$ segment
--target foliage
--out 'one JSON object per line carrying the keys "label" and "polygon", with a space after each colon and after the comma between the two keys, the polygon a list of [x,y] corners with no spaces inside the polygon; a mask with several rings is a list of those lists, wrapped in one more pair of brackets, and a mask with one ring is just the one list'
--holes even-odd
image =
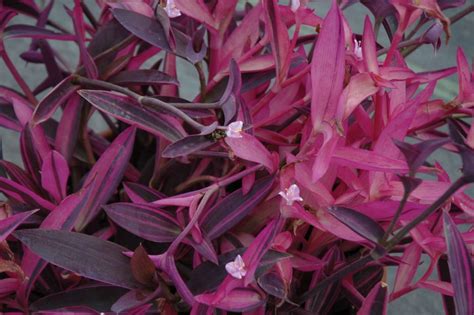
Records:
{"label": "foliage", "polygon": [[[243,6],[236,0],[96,1],[101,13],[97,20],[92,13],[93,2],[76,0],[64,8],[73,21],[72,33],[48,18],[50,11],[60,3],[52,0],[40,8],[33,0],[3,1],[0,10],[1,56],[22,92],[0,86],[0,126],[19,132],[23,168],[5,160],[0,161],[0,190],[7,198],[0,211],[0,311],[60,311],[195,314],[242,312],[246,314],[386,314],[387,303],[421,287],[442,294],[446,314],[473,314],[474,200],[463,191],[474,179],[474,127],[470,123],[474,101],[474,74],[462,49],[458,50],[456,67],[417,73],[408,67],[404,58],[420,45],[430,44],[439,49],[443,32],[449,40],[450,25],[474,10],[463,1],[361,1],[376,17],[374,26],[367,16],[362,34],[353,33],[343,14],[343,9],[359,1],[335,1],[324,19],[305,1],[260,0]],[[31,89],[12,62],[3,43],[21,38],[31,41],[30,48],[20,55],[26,62],[44,65],[43,82]],[[425,161],[435,150],[449,150],[463,159],[462,176],[453,181],[439,164]],[[437,82],[457,73],[460,93],[454,100],[432,99]],[[176,66],[185,63],[194,69],[201,90],[193,100],[180,97],[187,86]],[[77,47],[80,59],[74,71],[68,68],[68,58],[57,51],[54,42],[61,40]],[[91,115],[100,115],[108,126],[105,132],[95,132],[90,121]],[[424,254],[429,258],[429,267],[419,280],[413,280]],[[395,283],[388,287],[383,277],[389,265],[397,268]],[[16,24],[14,15],[32,16],[36,25]],[[462,12],[450,20],[442,10],[461,6]],[[386,48],[376,41],[386,34],[391,41]],[[438,269],[437,281],[431,276]]]}

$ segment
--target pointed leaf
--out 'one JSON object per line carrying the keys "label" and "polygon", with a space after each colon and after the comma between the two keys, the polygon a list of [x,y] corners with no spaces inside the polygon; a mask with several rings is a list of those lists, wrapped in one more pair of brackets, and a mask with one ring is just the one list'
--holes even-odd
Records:
{"label": "pointed leaf", "polygon": [[474,270],[472,262],[472,258],[461,235],[452,219],[447,212],[443,212],[444,231],[447,245],[448,262],[451,281],[453,285],[454,293],[454,298],[456,309],[458,314],[474,314]]}
{"label": "pointed leaf", "polygon": [[90,184],[91,196],[87,206],[80,214],[76,226],[76,230],[81,230],[95,217],[100,210],[101,206],[106,203],[115,192],[121,181],[127,167],[133,148],[136,131],[135,127],[130,127],[119,135],[101,156],[99,160],[94,165],[84,182],[83,187],[88,187]]}
{"label": "pointed leaf", "polygon": [[418,169],[425,161],[435,150],[449,142],[449,138],[443,138],[439,139],[428,140],[415,144],[411,144],[394,139],[394,142],[400,150],[404,156],[409,166],[411,172],[415,173]]}
{"label": "pointed leaf", "polygon": [[133,277],[130,266],[130,259],[123,254],[127,249],[117,244],[84,234],[62,231],[35,229],[16,231],[14,235],[31,250],[42,258],[51,263],[85,277],[122,287],[133,289],[141,286]]}
{"label": "pointed leaf", "polygon": [[44,39],[59,40],[68,41],[72,41],[76,38],[72,35],[59,33],[44,28],[31,25],[15,24],[7,27],[3,30],[2,35],[3,40],[7,39],[18,38]]}
{"label": "pointed leaf", "polygon": [[245,132],[241,133],[242,138],[238,138],[226,137],[225,140],[226,144],[230,147],[235,155],[240,158],[257,163],[261,164],[266,167],[271,174],[274,170],[273,158],[271,154],[263,144],[255,137]]}
{"label": "pointed leaf", "polygon": [[369,217],[355,210],[350,209],[345,207],[334,206],[329,208],[328,210],[333,216],[352,230],[356,233],[368,240],[373,244],[377,244],[383,237],[385,232],[381,226],[375,221]]}
{"label": "pointed leaf", "polygon": [[10,198],[31,206],[43,208],[49,210],[56,208],[54,204],[40,196],[36,193],[25,187],[11,180],[0,177],[0,191]]}
{"label": "pointed leaf", "polygon": [[183,138],[174,142],[166,147],[162,153],[162,157],[167,158],[174,158],[188,155],[193,153],[207,148],[215,143],[209,136],[201,135],[191,135]]}
{"label": "pointed leaf", "polygon": [[344,33],[341,13],[337,3],[333,1],[332,6],[323,23],[322,30],[318,37],[312,58],[311,71],[312,96],[311,111],[311,116],[313,124],[313,129],[319,130],[322,121],[332,119],[337,110],[337,105],[339,96],[342,92],[343,86],[345,63],[345,52]]}
{"label": "pointed leaf", "polygon": [[274,177],[267,177],[256,182],[252,189],[248,193],[244,195],[242,189],[240,189],[232,193],[227,196],[213,207],[202,217],[200,227],[208,236],[212,240],[222,235],[236,225],[256,207],[260,201],[264,199],[269,192],[273,184]]}
{"label": "pointed leaf", "polygon": [[376,284],[365,299],[361,308],[357,314],[360,315],[386,315],[387,313],[388,298],[387,291],[387,285],[384,283]]}
{"label": "pointed leaf", "polygon": [[69,175],[69,168],[67,162],[61,154],[56,151],[51,151],[47,156],[43,158],[42,172],[42,185],[45,190],[49,192],[54,199],[58,202],[65,198],[66,194],[67,183]]}
{"label": "pointed leaf", "polygon": [[176,219],[164,211],[151,206],[128,203],[114,203],[103,207],[109,217],[109,218],[131,233],[154,242],[171,242],[178,236],[181,231],[181,229]]}
{"label": "pointed leaf", "polygon": [[133,70],[123,71],[116,75],[111,78],[110,81],[116,84],[123,85],[155,85],[168,84],[179,85],[176,79],[163,72],[157,70],[149,69],[139,69],[137,70]]}
{"label": "pointed leaf", "polygon": [[57,293],[51,294],[33,302],[30,306],[30,310],[35,312],[39,311],[56,310],[71,307],[84,306],[99,312],[109,312],[114,302],[127,292],[126,289],[114,286],[106,285],[102,285],[87,286],[74,288]]}
{"label": "pointed leaf", "polygon": [[159,48],[170,51],[171,49],[168,39],[168,35],[165,33],[165,29],[161,23],[156,19],[131,11],[117,8],[112,10],[112,13],[116,20],[125,28],[134,35],[146,42]]}
{"label": "pointed leaf", "polygon": [[0,243],[4,241],[18,226],[34,213],[39,210],[33,210],[31,211],[19,213],[7,218],[0,220]]}
{"label": "pointed leaf", "polygon": [[125,122],[136,126],[153,134],[164,137],[169,140],[174,141],[181,139],[183,136],[180,131],[173,126],[167,121],[163,119],[159,116],[147,110],[131,98],[123,94],[105,91],[91,90],[80,90],[78,93],[85,99],[95,107],[100,110],[111,115],[116,118]]}
{"label": "pointed leaf", "polygon": [[79,87],[72,83],[72,78],[73,77],[69,76],[62,81],[47,94],[40,102],[34,111],[32,120],[34,124],[42,123],[51,117],[59,106],[67,100]]}

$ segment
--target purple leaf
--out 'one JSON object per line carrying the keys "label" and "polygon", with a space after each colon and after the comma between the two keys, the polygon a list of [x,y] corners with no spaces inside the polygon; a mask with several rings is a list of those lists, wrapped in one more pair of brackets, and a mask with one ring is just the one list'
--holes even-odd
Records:
{"label": "purple leaf", "polygon": [[418,169],[425,161],[435,150],[449,142],[449,138],[443,138],[439,139],[428,140],[415,144],[411,144],[394,139],[394,143],[400,150],[405,157],[406,160],[412,173],[415,173]]}
{"label": "purple leaf", "polygon": [[275,272],[268,272],[258,278],[257,281],[260,287],[268,294],[284,300],[287,296],[287,289],[283,279],[282,279],[280,275]]}
{"label": "purple leaf", "polygon": [[136,130],[134,127],[130,127],[119,135],[101,156],[99,160],[94,165],[84,182],[83,188],[91,185],[92,195],[87,208],[84,208],[79,217],[76,229],[80,230],[86,226],[97,214],[100,210],[100,207],[107,202],[114,193],[121,181],[128,164],[128,162],[132,153]]}
{"label": "purple leaf", "polygon": [[56,206],[36,193],[25,187],[11,180],[0,177],[0,191],[10,198],[11,198],[17,201],[31,206],[38,207],[49,210],[53,210]]}
{"label": "purple leaf", "polygon": [[355,210],[350,209],[345,207],[334,206],[329,208],[328,210],[333,216],[352,230],[359,235],[370,241],[372,243],[376,245],[383,237],[385,232],[381,226],[375,221],[369,217]]}
{"label": "purple leaf", "polygon": [[147,110],[134,100],[131,98],[122,94],[105,91],[91,90],[80,90],[78,93],[85,99],[95,107],[100,110],[111,115],[116,118],[125,122],[136,126],[153,134],[164,137],[169,140],[174,141],[181,139],[183,137],[182,133],[168,122],[156,114]]}
{"label": "purple leaf", "polygon": [[168,40],[168,36],[165,32],[165,29],[161,23],[156,19],[131,11],[117,8],[112,10],[112,13],[115,19],[125,28],[131,33],[146,42],[159,48],[170,51],[171,47]]}
{"label": "purple leaf", "polygon": [[128,250],[117,244],[88,235],[64,231],[47,230],[37,229],[15,231],[14,235],[31,250],[45,260],[53,264],[88,278],[126,288],[133,289],[141,286],[133,277],[130,265],[130,259],[122,254]]}
{"label": "purple leaf", "polygon": [[356,315],[386,315],[387,313],[388,298],[387,291],[387,285],[384,283],[380,283],[375,285],[369,293],[365,299],[361,308]]}
{"label": "purple leaf", "polygon": [[30,310],[34,312],[52,310],[57,310],[68,307],[79,306],[83,306],[94,310],[98,312],[109,312],[112,306],[122,295],[126,293],[126,289],[114,286],[98,284],[98,285],[77,287],[69,290],[51,294],[33,302],[30,306]]}
{"label": "purple leaf", "polygon": [[191,154],[197,151],[199,151],[207,148],[215,143],[209,136],[201,135],[190,135],[176,141],[169,145],[164,149],[162,153],[162,157],[167,158],[174,158]]}
{"label": "purple leaf", "polygon": [[51,194],[52,197],[58,202],[65,198],[66,194],[67,183],[69,175],[69,168],[67,162],[61,154],[56,151],[51,151],[47,156],[43,158],[42,172],[42,187]]}
{"label": "purple leaf", "polygon": [[166,197],[165,195],[158,191],[152,188],[137,183],[129,182],[125,182],[124,185],[125,190],[130,199],[135,203],[143,203],[152,202]]}
{"label": "purple leaf", "polygon": [[43,122],[50,118],[54,113],[58,107],[64,103],[79,87],[72,83],[72,78],[73,77],[69,76],[62,81],[45,96],[38,105],[35,110],[33,116],[32,120],[34,124],[38,124]]}
{"label": "purple leaf", "polygon": [[343,89],[345,55],[344,32],[341,12],[336,2],[334,2],[324,21],[322,30],[318,37],[312,58],[311,73],[312,94],[311,115],[314,130],[319,130],[323,121],[331,119],[336,115],[338,99]]}
{"label": "purple leaf", "polygon": [[[30,175],[18,166],[10,162],[4,160],[0,160],[0,168],[8,174],[8,177],[15,182],[35,192],[41,192],[41,190],[38,186],[30,176]],[[1,177],[6,177],[6,175],[4,176]]]}
{"label": "purple leaf", "polygon": [[39,210],[33,210],[31,211],[19,213],[10,217],[0,220],[0,242],[2,242],[23,222],[34,213]]}
{"label": "purple leaf", "polygon": [[72,95],[68,100],[64,108],[61,119],[59,123],[58,128],[56,133],[55,144],[55,149],[62,154],[67,161],[70,161],[73,155],[80,129],[80,119],[77,119],[81,116],[82,106],[82,102],[84,102],[79,95]]}
{"label": "purple leaf", "polygon": [[474,270],[471,255],[467,248],[466,244],[463,239],[461,234],[450,216],[447,212],[443,212],[444,232],[446,240],[447,248],[449,270],[450,276],[454,291],[454,300],[457,312],[457,314],[474,314]]}
{"label": "purple leaf", "polygon": [[[84,209],[90,206],[91,189],[90,185],[86,190],[81,190],[65,198],[43,221],[40,226],[40,228],[52,230],[63,230],[68,231],[72,230],[80,212]],[[28,277],[28,281],[24,281],[20,286],[18,290],[18,298],[25,303],[28,299],[31,290],[38,277],[46,266],[48,264],[30,251],[25,251],[21,266],[26,276]]]}
{"label": "purple leaf", "polygon": [[236,225],[256,207],[266,196],[269,192],[274,182],[274,177],[269,177],[257,181],[250,191],[244,195],[242,189],[240,189],[232,193],[227,196],[213,207],[202,217],[200,227],[208,236],[212,240],[220,236],[228,231]]}
{"label": "purple leaf", "polygon": [[110,219],[129,232],[147,240],[155,242],[171,242],[178,236],[181,231],[181,229],[175,218],[165,211],[149,206],[145,205],[126,203],[114,203],[103,207]]}
{"label": "purple leaf", "polygon": [[168,84],[179,85],[178,81],[174,78],[163,72],[157,70],[149,69],[139,69],[137,70],[133,70],[123,71],[112,77],[110,81],[116,84],[123,85],[155,85]]}
{"label": "purple leaf", "polygon": [[220,101],[221,107],[225,118],[224,125],[226,125],[234,118],[237,113],[238,108],[238,104],[240,104],[240,96],[242,84],[241,74],[237,63],[232,59],[229,66],[229,77],[225,91],[224,91]]}

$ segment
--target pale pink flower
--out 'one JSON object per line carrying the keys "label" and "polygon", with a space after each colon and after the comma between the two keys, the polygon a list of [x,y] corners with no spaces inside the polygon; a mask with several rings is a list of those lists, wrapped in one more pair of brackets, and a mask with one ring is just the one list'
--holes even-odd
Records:
{"label": "pale pink flower", "polygon": [[227,126],[226,134],[228,137],[235,138],[242,138],[241,131],[242,133],[243,122],[241,121],[237,121],[232,123]]}
{"label": "pale pink flower", "polygon": [[226,271],[233,277],[237,279],[241,279],[245,276],[247,272],[245,264],[241,256],[237,255],[235,259],[235,260],[230,262],[225,265]]}
{"label": "pale pink flower", "polygon": [[362,59],[363,53],[362,55],[362,51],[361,42],[355,39],[354,40],[354,54],[355,54],[357,58]]}
{"label": "pale pink flower", "polygon": [[300,6],[301,5],[300,0],[291,0],[291,7],[290,5],[291,11],[296,12]]}
{"label": "pale pink flower", "polygon": [[286,200],[287,205],[290,206],[296,201],[300,201],[299,202],[303,201],[302,197],[300,195],[300,191],[299,187],[295,184],[293,184],[288,188],[284,190],[286,191],[280,191],[279,194],[282,198]]}
{"label": "pale pink flower", "polygon": [[167,3],[165,8],[164,8],[167,14],[170,18],[181,16],[181,11],[178,9],[177,8],[175,3],[174,0],[167,0]]}

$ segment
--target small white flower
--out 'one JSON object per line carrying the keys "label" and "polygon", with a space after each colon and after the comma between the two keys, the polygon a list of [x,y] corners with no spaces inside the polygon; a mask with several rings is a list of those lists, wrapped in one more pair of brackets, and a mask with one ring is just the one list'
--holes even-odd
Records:
{"label": "small white flower", "polygon": [[174,0],[167,0],[167,3],[165,8],[164,8],[167,14],[170,18],[181,16],[181,11],[178,9],[177,8],[175,3]]}
{"label": "small white flower", "polygon": [[282,198],[286,200],[287,205],[290,206],[295,202],[293,201],[303,201],[303,200],[300,195],[300,191],[299,187],[295,184],[293,184],[288,188],[284,190],[286,191],[280,191],[279,194]]}
{"label": "small white flower", "polygon": [[363,56],[362,51],[361,42],[355,39],[354,40],[354,54],[355,54],[357,58],[362,59],[362,54]]}
{"label": "small white flower", "polygon": [[226,134],[228,137],[235,138],[242,138],[241,131],[242,133],[243,122],[241,121],[237,121],[232,123],[227,126]]}
{"label": "small white flower", "polygon": [[226,271],[233,277],[237,279],[241,279],[245,276],[247,272],[245,264],[241,256],[237,255],[234,261],[230,262],[225,265]]}
{"label": "small white flower", "polygon": [[291,0],[291,11],[295,12],[297,11],[301,4],[300,5],[300,0]]}

